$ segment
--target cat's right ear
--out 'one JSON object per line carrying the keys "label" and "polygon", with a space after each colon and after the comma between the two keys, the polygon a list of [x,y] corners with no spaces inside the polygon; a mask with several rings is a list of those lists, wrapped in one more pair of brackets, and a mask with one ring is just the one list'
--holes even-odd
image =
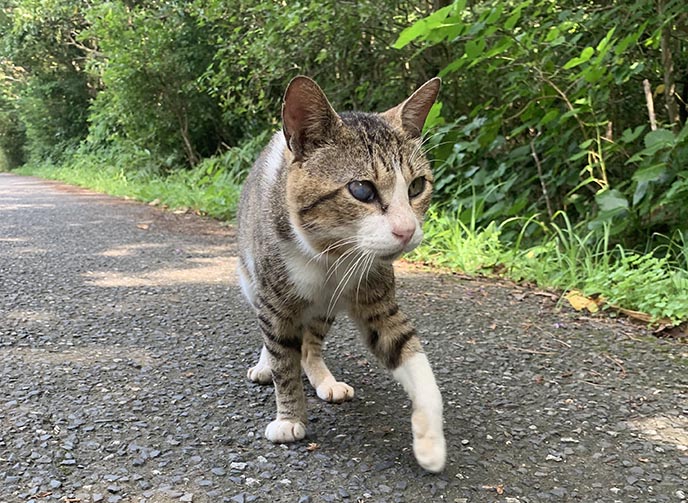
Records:
{"label": "cat's right ear", "polygon": [[419,88],[406,100],[400,104],[382,114],[388,120],[393,124],[400,128],[413,138],[417,138],[421,136],[423,127],[430,110],[436,99],[440,90],[441,80],[435,77],[424,84]]}
{"label": "cat's right ear", "polygon": [[304,160],[312,150],[316,148],[332,136],[336,128],[341,124],[341,120],[318,85],[310,78],[303,76],[297,76],[290,82],[285,93],[282,109],[283,129],[287,144],[297,162]]}

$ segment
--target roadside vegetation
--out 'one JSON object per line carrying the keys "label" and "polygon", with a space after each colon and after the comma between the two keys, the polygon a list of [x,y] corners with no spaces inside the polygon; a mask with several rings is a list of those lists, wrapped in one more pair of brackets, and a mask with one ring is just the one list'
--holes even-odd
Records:
{"label": "roadside vegetation", "polygon": [[428,119],[426,148],[436,167],[436,201],[426,223],[427,239],[413,259],[477,274],[497,274],[570,293],[569,302],[583,309],[611,308],[668,327],[688,320],[688,126],[688,8],[683,0],[590,1],[582,3],[569,0],[494,0],[341,2],[328,0],[313,3],[200,0],[176,1],[0,0],[0,169],[39,175],[175,208],[185,208],[229,221],[233,218],[241,182],[256,155],[279,124],[280,99],[286,82],[297,74],[309,74],[319,82],[338,109],[383,110],[404,98],[416,85],[437,74],[444,78],[441,98]]}

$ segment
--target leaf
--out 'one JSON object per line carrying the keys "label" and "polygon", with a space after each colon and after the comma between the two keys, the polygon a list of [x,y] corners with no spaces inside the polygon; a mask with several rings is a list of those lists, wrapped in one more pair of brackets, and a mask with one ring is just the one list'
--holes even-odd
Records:
{"label": "leaf", "polygon": [[507,19],[504,24],[504,28],[507,30],[512,31],[515,26],[519,20],[521,16],[521,10],[522,9],[518,8]]}
{"label": "leaf", "polygon": [[644,137],[644,141],[646,148],[661,148],[667,146],[673,145],[675,137],[672,131],[665,129],[659,129],[650,132]]}
{"label": "leaf", "polygon": [[604,55],[608,49],[614,33],[616,31],[616,27],[612,27],[607,33],[605,37],[601,40],[597,46],[597,51],[599,54],[601,59]]}
{"label": "leaf", "polygon": [[645,127],[644,125],[640,125],[633,129],[629,128],[624,130],[621,136],[620,141],[624,143],[630,143],[636,140],[640,135],[644,131]]}
{"label": "leaf", "polygon": [[470,59],[476,59],[483,52],[485,45],[484,39],[479,39],[478,41],[470,40],[466,43],[465,50],[466,53]]}
{"label": "leaf", "polygon": [[589,46],[584,48],[579,57],[575,57],[569,60],[563,67],[564,70],[570,69],[588,61],[594,55],[595,49]]}
{"label": "leaf", "polygon": [[506,38],[501,39],[498,44],[497,44],[485,53],[485,58],[490,58],[512,47],[514,43],[513,39],[505,37]]}
{"label": "leaf", "polygon": [[551,109],[540,119],[539,123],[540,127],[550,122],[559,116],[560,114],[559,110],[555,109]]}
{"label": "leaf", "polygon": [[425,132],[432,129],[437,126],[442,124],[443,120],[441,116],[442,102],[438,101],[433,104],[430,110],[426,119],[423,130]]}
{"label": "leaf", "polygon": [[545,40],[546,43],[549,43],[553,41],[557,38],[559,37],[560,33],[559,29],[556,26],[551,28],[546,37]]}
{"label": "leaf", "polygon": [[489,14],[485,20],[486,25],[491,25],[495,23],[500,18],[503,11],[503,6],[501,3],[497,5],[497,7],[492,9]]}
{"label": "leaf", "polygon": [[638,205],[642,200],[645,196],[649,187],[649,183],[646,181],[638,183],[635,191],[634,192],[633,199],[632,203],[634,207]]}
{"label": "leaf", "polygon": [[463,67],[468,61],[468,60],[465,54],[450,63],[441,70],[438,75],[439,77],[443,77]]}
{"label": "leaf", "polygon": [[[450,5],[437,10],[427,17],[419,20],[412,25],[404,29],[392,46],[394,49],[401,49],[418,38],[423,38],[429,34],[432,30],[439,26],[444,22],[454,9],[458,11],[462,10],[462,6]],[[456,2],[459,4],[462,2]]]}
{"label": "leaf", "polygon": [[655,182],[661,180],[668,172],[666,164],[662,163],[642,168],[636,170],[632,177],[635,181],[639,183],[646,182]]}
{"label": "leaf", "polygon": [[595,199],[602,212],[615,212],[621,210],[628,209],[629,205],[625,197],[616,189],[609,189],[596,193]]}
{"label": "leaf", "polygon": [[599,308],[598,303],[594,300],[585,296],[583,293],[577,290],[571,290],[565,294],[564,297],[576,311],[588,310],[589,312],[594,313],[598,312]]}

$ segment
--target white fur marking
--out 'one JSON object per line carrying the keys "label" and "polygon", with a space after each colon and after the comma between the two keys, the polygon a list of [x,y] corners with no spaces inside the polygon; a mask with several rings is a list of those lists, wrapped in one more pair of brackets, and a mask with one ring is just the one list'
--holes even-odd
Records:
{"label": "white fur marking", "polygon": [[269,355],[267,350],[263,344],[261,351],[259,362],[254,367],[248,368],[247,377],[252,381],[261,384],[268,384],[272,382],[272,375],[269,363]]}
{"label": "white fur marking", "polygon": [[393,371],[393,375],[404,388],[411,399],[413,405],[412,424],[414,453],[419,464],[425,469],[432,472],[439,472],[444,468],[446,459],[446,445],[443,432],[442,421],[443,408],[441,395],[437,386],[432,370],[424,353],[417,353],[410,357],[401,365]]}
{"label": "white fur marking", "polygon": [[[408,194],[408,186],[400,170],[396,175],[396,183],[387,213],[368,216],[362,219],[358,233],[360,246],[371,251],[380,257],[395,255],[411,251],[421,242],[423,235],[421,226],[409,203]],[[393,234],[394,227],[413,228],[414,232],[410,241],[404,247]]]}
{"label": "white fur marking", "polygon": [[269,188],[276,180],[279,170],[283,163],[284,155],[284,151],[287,146],[283,133],[281,132],[276,133],[268,146],[267,154],[263,171],[264,178]]}

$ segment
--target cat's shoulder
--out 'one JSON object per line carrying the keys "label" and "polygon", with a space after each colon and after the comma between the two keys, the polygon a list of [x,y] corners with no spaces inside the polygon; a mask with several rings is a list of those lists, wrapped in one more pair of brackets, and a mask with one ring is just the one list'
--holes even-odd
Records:
{"label": "cat's shoulder", "polygon": [[267,185],[272,185],[278,178],[280,172],[286,163],[286,158],[289,152],[283,132],[280,130],[273,135],[268,145],[264,148],[254,166],[253,170]]}

